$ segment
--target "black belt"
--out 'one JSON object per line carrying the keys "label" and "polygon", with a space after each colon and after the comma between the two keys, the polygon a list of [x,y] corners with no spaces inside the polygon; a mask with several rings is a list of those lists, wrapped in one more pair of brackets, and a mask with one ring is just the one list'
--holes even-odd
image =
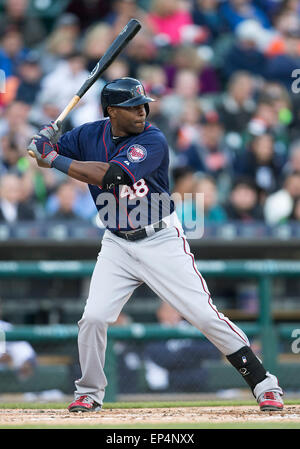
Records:
{"label": "black belt", "polygon": [[[147,237],[149,237],[145,228],[142,228],[134,231],[121,232],[123,231],[111,231],[117,236],[129,241],[134,241],[143,239]],[[162,220],[159,222],[148,226],[153,228],[154,232],[158,232],[163,229],[167,227],[166,223]]]}

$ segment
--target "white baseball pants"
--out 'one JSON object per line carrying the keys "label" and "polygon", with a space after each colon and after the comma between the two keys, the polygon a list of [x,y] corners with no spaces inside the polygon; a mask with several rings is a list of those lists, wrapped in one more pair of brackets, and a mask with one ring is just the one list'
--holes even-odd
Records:
{"label": "white baseball pants", "polygon": [[75,382],[76,387],[75,398],[87,394],[97,402],[102,404],[107,383],[104,368],[108,325],[116,321],[123,307],[137,287],[144,282],[163,300],[167,301],[171,305],[188,321],[198,329],[225,355],[230,355],[249,343],[247,336],[233,323],[221,313],[217,309],[213,304],[207,285],[201,274],[197,269],[194,257],[177,218],[176,223],[142,240],[131,242],[116,236],[109,231],[105,232],[102,243],[102,247],[97,260],[91,281],[89,294],[82,318],[79,322],[78,346],[82,377]]}

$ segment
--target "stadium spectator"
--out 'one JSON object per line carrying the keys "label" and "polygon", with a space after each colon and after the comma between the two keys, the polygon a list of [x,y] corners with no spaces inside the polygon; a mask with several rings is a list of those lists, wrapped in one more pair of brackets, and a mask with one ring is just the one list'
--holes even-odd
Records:
{"label": "stadium spectator", "polygon": [[300,173],[300,140],[296,140],[291,143],[289,150],[289,156],[283,168],[282,173],[285,176],[291,173]]}
{"label": "stadium spectator", "polygon": [[61,181],[61,176],[56,174],[54,170],[44,170],[37,166],[33,158],[23,157],[18,161],[18,168],[22,178],[22,201],[30,204],[34,209],[36,219],[45,219],[46,215],[45,207],[47,199],[51,193]]}
{"label": "stadium spectator", "polygon": [[174,167],[171,173],[171,179],[173,184],[172,189],[172,193],[177,193],[182,200],[184,200],[184,193],[194,193],[195,184],[196,180],[195,175],[193,168],[186,166],[178,166]]}
{"label": "stadium spectator", "polygon": [[19,66],[28,51],[25,47],[23,36],[21,32],[17,28],[13,27],[4,27],[0,29],[0,44],[1,42],[0,51],[0,68],[4,71],[6,78],[13,77],[17,77],[18,75]]}
{"label": "stadium spectator", "polygon": [[295,197],[293,203],[293,207],[292,211],[290,215],[287,219],[287,221],[289,221],[300,222],[300,197]]}
{"label": "stadium spectator", "polygon": [[247,21],[238,26],[235,32],[235,38],[224,56],[224,63],[221,68],[222,75],[225,81],[227,81],[235,71],[246,71],[254,76],[263,78],[265,74],[266,58],[263,51],[260,47],[261,41],[264,37],[261,32],[261,28],[255,22]]}
{"label": "stadium spectator", "polygon": [[[274,17],[273,24],[273,32],[267,45],[265,49],[265,53],[267,57],[272,57],[280,54],[284,54],[286,50],[286,44],[285,40],[291,31],[296,32],[299,28],[300,21],[299,19],[299,15],[292,12],[287,9],[283,9]],[[300,46],[299,48],[299,54],[300,52]]]}
{"label": "stadium spectator", "polygon": [[206,27],[209,29],[212,40],[213,41],[221,35],[221,33],[228,31],[228,26],[227,28],[225,24],[222,16],[220,12],[219,4],[220,4],[219,0],[193,0],[192,14],[193,22],[197,25],[202,27]]}
{"label": "stadium spectator", "polygon": [[137,0],[113,0],[110,12],[106,15],[104,19],[106,23],[113,27],[116,31],[123,28],[127,24],[130,19],[134,18],[144,23],[144,18],[145,12],[140,8]]}
{"label": "stadium spectator", "polygon": [[287,220],[290,216],[293,210],[294,202],[300,195],[300,173],[292,172],[286,176],[283,183],[281,188],[269,196],[266,200],[264,206],[264,216],[267,224],[272,225],[277,225]]}
{"label": "stadium spectator", "polygon": [[267,80],[276,81],[278,82],[290,90],[293,80],[291,75],[294,70],[299,68],[300,60],[300,24],[298,29],[292,30],[287,31],[285,36],[284,45],[284,52],[273,56],[268,58],[266,64],[264,76]]}
{"label": "stadium spectator", "polygon": [[200,173],[196,173],[193,182],[193,190],[191,196],[183,195],[184,201],[177,204],[177,213],[184,229],[189,230],[193,229],[197,225],[199,229],[208,225],[215,224],[219,224],[223,223],[227,220],[227,216],[225,210],[220,203],[219,199],[219,195],[216,183],[213,177]]}
{"label": "stadium spectator", "polygon": [[28,220],[34,220],[35,214],[32,206],[27,203],[22,202],[22,198],[23,194],[22,189],[22,179],[16,175],[12,173],[7,173],[0,178],[0,221],[10,223],[15,223],[19,221]]}
{"label": "stadium spectator", "polygon": [[278,116],[273,106],[272,99],[264,97],[264,98],[259,99],[257,103],[256,108],[249,122],[247,127],[247,131],[253,136],[262,134],[268,131],[274,131],[278,122]]}
{"label": "stadium spectator", "polygon": [[64,31],[70,35],[76,43],[76,44],[79,42],[81,34],[80,33],[80,20],[78,16],[74,14],[66,12],[58,17],[54,25],[54,30],[57,30]]}
{"label": "stadium spectator", "polygon": [[[47,94],[48,98],[52,96],[54,98],[58,108],[62,111],[76,92],[86,80],[89,74],[85,67],[85,57],[80,53],[76,52],[68,56],[66,60],[60,62],[55,70],[44,77],[42,81],[41,90],[41,96]],[[70,114],[70,118],[72,126],[78,126],[86,122],[99,119],[100,113],[100,90],[101,82],[96,82],[88,91],[74,110]]]}
{"label": "stadium spectator", "polygon": [[[24,381],[31,377],[34,373],[35,369],[37,365],[37,355],[34,349],[31,344],[26,341],[7,341],[5,344],[5,352],[0,351],[0,371],[9,370],[15,373],[19,381]],[[2,320],[0,320],[0,329],[4,332],[9,331],[14,329],[12,324]]]}
{"label": "stadium spectator", "polygon": [[289,93],[288,89],[285,88],[285,86],[277,82],[265,82],[262,89],[262,97],[269,98],[272,102],[273,107],[277,113],[279,121],[283,124],[290,125],[292,118],[292,102]]}
{"label": "stadium spectator", "polygon": [[194,70],[182,69],[176,73],[174,82],[174,86],[173,90],[162,98],[162,111],[169,119],[172,126],[173,123],[177,123],[177,118],[182,112],[185,101],[192,99],[192,100],[197,99],[199,92],[199,83],[197,74]]}
{"label": "stadium spectator", "polygon": [[3,135],[0,139],[1,154],[0,167],[0,175],[2,175],[8,171],[13,170],[16,168],[20,159],[25,154],[21,150],[17,143],[15,134],[13,132]]}
{"label": "stadium spectator", "polygon": [[109,0],[70,0],[67,5],[66,12],[71,13],[75,15],[79,18],[80,22],[81,31],[84,32],[90,26],[97,22],[104,20],[107,15],[111,10],[113,1]]}
{"label": "stadium spectator", "polygon": [[[27,158],[26,148],[31,137],[37,130],[29,124],[29,118],[30,106],[24,102],[14,101],[7,106],[3,116],[0,120],[0,170],[4,171],[12,167],[10,161],[12,156],[17,164],[19,157],[26,156]],[[4,151],[5,154],[3,159],[2,152]],[[3,150],[2,145],[6,148]]]}
{"label": "stadium spectator", "polygon": [[3,2],[4,10],[0,16],[0,30],[4,30],[6,26],[13,27],[19,31],[23,37],[25,46],[31,48],[40,43],[46,36],[47,31],[43,22],[35,15],[29,13],[29,0],[7,0]]}
{"label": "stadium spectator", "polygon": [[176,75],[180,71],[186,70],[195,72],[198,77],[198,94],[207,94],[219,91],[220,87],[220,83],[218,75],[212,64],[202,56],[199,50],[195,46],[187,45],[180,45],[172,50],[172,54],[171,61],[164,65],[165,71],[166,71],[168,87],[174,88]]}
{"label": "stadium spectator", "polygon": [[[45,90],[40,91],[34,104],[33,104],[29,114],[29,120],[32,125],[39,129],[45,124],[57,119],[61,112],[60,106],[57,101],[56,97],[53,97],[52,92],[48,92]],[[69,116],[63,121],[62,128],[62,133],[72,129],[72,124]]]}
{"label": "stadium spectator", "polygon": [[163,84],[155,84],[147,90],[151,98],[153,98],[155,101],[151,103],[150,111],[148,116],[148,120],[154,125],[159,127],[164,134],[168,140],[170,147],[170,153],[174,152],[174,148],[175,142],[174,133],[170,126],[169,120],[166,115],[162,113],[162,100],[167,90]]}
{"label": "stadium spectator", "polygon": [[[195,202],[200,201],[203,205],[204,221],[204,225],[215,224],[222,224],[227,220],[227,216],[225,210],[221,204],[220,204],[218,196],[219,196],[217,186],[215,179],[211,176],[206,175],[204,176],[199,176],[196,184],[195,191]],[[203,196],[196,197],[199,192]]]}
{"label": "stadium spectator", "polygon": [[168,88],[167,83],[168,85],[167,76],[163,66],[162,68],[159,64],[153,65],[155,64],[144,64],[139,67],[138,75],[138,79],[140,79],[145,87],[146,91],[153,88],[159,88],[161,91],[161,95],[166,95],[170,89]]}
{"label": "stadium spectator", "polygon": [[96,217],[97,211],[95,205],[91,197],[87,184],[81,182],[73,178],[69,180],[70,184],[72,185],[76,196],[76,200],[75,200],[73,209],[75,214],[80,217],[87,220],[92,220]]}
{"label": "stadium spectator", "polygon": [[275,148],[277,153],[284,157],[288,156],[288,148],[291,141],[296,139],[292,136],[297,136],[297,132],[292,132],[296,123],[295,112],[291,96],[287,88],[283,85],[277,82],[265,82],[262,89],[262,99],[265,98],[271,102],[274,113],[275,119],[272,131],[275,139]]}
{"label": "stadium spectator", "polygon": [[153,36],[150,30],[146,27],[141,29],[139,33],[135,36],[134,40],[128,46],[126,50],[126,55],[127,61],[129,65],[129,72],[131,77],[137,78],[139,69],[143,65],[157,65],[159,62],[159,53],[153,41]]}
{"label": "stadium spectator", "polygon": [[262,10],[264,10],[265,14],[267,14],[270,19],[272,23],[274,18],[280,11],[286,1],[287,0],[282,0],[278,2],[278,0],[254,0],[254,3]]}
{"label": "stadium spectator", "polygon": [[175,141],[175,147],[178,153],[185,151],[192,145],[197,145],[201,140],[202,134],[201,121],[203,112],[200,106],[200,102],[196,99],[189,99],[184,102],[182,110],[178,117],[177,125],[174,131],[175,131],[176,140]]}
{"label": "stadium spectator", "polygon": [[239,24],[246,20],[253,19],[257,21],[266,28],[270,28],[270,21],[268,17],[264,12],[264,11],[257,7],[252,0],[226,0],[220,4],[220,11],[223,19],[229,28],[230,30],[234,31]]}
{"label": "stadium spectator", "polygon": [[225,177],[231,173],[232,165],[232,156],[224,141],[224,128],[216,111],[209,111],[202,115],[201,124],[201,140],[197,145],[193,144],[185,151],[180,153],[178,157],[178,163],[182,165],[186,165],[193,168],[196,171],[200,171],[215,177],[215,178],[219,184],[224,175]]}
{"label": "stadium spectator", "polygon": [[[274,100],[268,96],[262,96],[257,103],[256,109],[245,131],[245,143],[252,139],[253,136],[257,136],[265,133],[269,133],[273,135],[274,139],[275,151],[281,158],[285,158],[287,156],[289,143],[289,123],[285,119],[286,113],[290,115],[289,109],[283,107],[280,112],[277,107],[276,100]],[[283,114],[280,114],[282,110]]]}
{"label": "stadium spectator", "polygon": [[97,23],[88,28],[83,38],[82,45],[82,52],[87,60],[87,68],[90,72],[93,69],[99,60],[104,54],[107,49],[113,40],[113,34],[111,28],[108,24],[104,23]]}
{"label": "stadium spectator", "polygon": [[189,11],[183,8],[179,1],[180,0],[164,0],[166,1],[152,0],[151,9],[146,18],[146,22],[151,28],[155,36],[156,45],[161,46],[166,45],[171,46],[175,46],[182,43],[183,37],[183,33],[185,26],[193,24],[192,17]]}
{"label": "stadium spectator", "polygon": [[252,76],[247,72],[236,72],[230,77],[227,89],[222,96],[220,102],[217,106],[217,110],[226,132],[234,132],[242,134],[247,126],[249,121],[254,113],[256,104],[254,95],[255,93],[255,84]]}
{"label": "stadium spectator", "polygon": [[79,43],[81,39],[80,30],[77,17],[72,14],[64,14],[59,17],[50,33],[47,37],[36,49],[39,52],[40,64],[44,73],[47,74],[54,70],[59,63],[59,62],[75,52],[79,52]]}
{"label": "stadium spectator", "polygon": [[299,0],[282,0],[281,4],[281,8],[286,11],[287,11],[293,14],[299,14],[300,10],[300,7]]}
{"label": "stadium spectator", "polygon": [[238,221],[246,223],[251,222],[260,221],[264,219],[262,207],[259,203],[258,191],[255,183],[252,178],[244,177],[239,177],[234,181],[228,200],[224,206],[229,221]]}
{"label": "stadium spectator", "polygon": [[42,71],[39,62],[39,58],[37,53],[29,52],[25,57],[19,67],[19,78],[20,82],[16,94],[16,101],[20,101],[32,106],[35,102],[41,88]]}
{"label": "stadium spectator", "polygon": [[[145,345],[144,355],[145,375],[148,387],[150,391],[178,392],[207,391],[208,387],[208,374],[203,362],[211,359],[216,360],[220,359],[220,355],[210,342],[190,339],[170,339],[166,341],[151,342]],[[184,329],[190,326],[177,311],[168,304],[164,302],[157,308],[157,319],[160,324],[165,327],[172,327]]]}
{"label": "stadium spectator", "polygon": [[78,208],[76,208],[77,198],[75,187],[73,182],[65,181],[58,187],[54,195],[54,204],[52,204],[52,214],[48,216],[54,220],[82,220],[83,218],[78,211]]}
{"label": "stadium spectator", "polygon": [[173,168],[171,175],[172,183],[172,197],[175,205],[176,211],[180,221],[184,226],[184,223],[192,220],[193,216],[191,214],[195,188],[197,180],[193,168],[187,167],[188,166],[182,167],[178,166]]}
{"label": "stadium spectator", "polygon": [[129,76],[129,66],[125,58],[120,58],[116,60],[115,60],[107,69],[103,75],[103,79],[107,82],[111,80]]}
{"label": "stadium spectator", "polygon": [[272,134],[264,133],[253,138],[245,152],[241,152],[237,157],[234,164],[234,171],[236,175],[242,175],[250,177],[255,181],[256,185],[259,190],[261,199],[278,189],[284,163],[284,160],[279,155],[275,153],[274,142],[274,138]]}

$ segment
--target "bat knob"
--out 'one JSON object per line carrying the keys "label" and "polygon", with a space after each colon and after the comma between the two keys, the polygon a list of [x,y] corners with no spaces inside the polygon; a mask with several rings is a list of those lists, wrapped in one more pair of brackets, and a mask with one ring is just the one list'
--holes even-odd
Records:
{"label": "bat knob", "polygon": [[35,158],[35,155],[33,151],[31,150],[29,150],[28,153],[32,158]]}

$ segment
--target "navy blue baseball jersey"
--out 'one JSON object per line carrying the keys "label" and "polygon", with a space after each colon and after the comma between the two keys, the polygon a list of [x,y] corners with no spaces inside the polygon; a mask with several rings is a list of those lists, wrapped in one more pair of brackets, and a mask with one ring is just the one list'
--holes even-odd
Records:
{"label": "navy blue baseball jersey", "polygon": [[58,142],[58,150],[60,154],[78,161],[93,161],[117,164],[129,177],[131,182],[126,185],[113,186],[109,189],[105,189],[99,182],[98,186],[89,184],[89,189],[93,198],[103,224],[112,231],[128,231],[140,228],[157,222],[174,211],[174,204],[170,197],[168,172],[169,164],[169,151],[166,139],[162,132],[156,127],[147,122],[142,133],[115,139],[112,135],[110,119],[106,119],[85,124],[64,134]]}

